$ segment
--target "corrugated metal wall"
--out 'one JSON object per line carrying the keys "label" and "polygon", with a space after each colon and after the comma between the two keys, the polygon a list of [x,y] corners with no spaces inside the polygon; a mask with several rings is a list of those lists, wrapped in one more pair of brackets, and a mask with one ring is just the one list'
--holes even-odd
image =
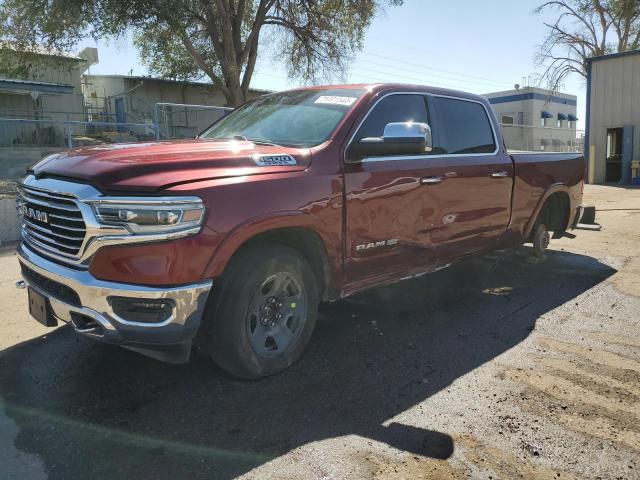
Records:
{"label": "corrugated metal wall", "polygon": [[589,133],[589,144],[595,146],[595,183],[603,183],[605,179],[606,157],[607,129],[612,128],[621,128],[626,125],[634,125],[634,136],[633,159],[640,159],[640,54],[629,55],[593,61],[591,75],[591,91]]}

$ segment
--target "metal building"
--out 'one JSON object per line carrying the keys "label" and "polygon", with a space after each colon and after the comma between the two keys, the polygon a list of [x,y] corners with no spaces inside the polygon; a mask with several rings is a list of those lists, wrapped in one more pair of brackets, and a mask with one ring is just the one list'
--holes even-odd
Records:
{"label": "metal building", "polygon": [[[226,100],[222,92],[210,83],[181,81],[142,76],[110,75],[83,75],[83,90],[87,108],[91,111],[112,115],[119,122],[149,123],[154,122],[154,104],[161,102],[192,105],[193,108],[176,108],[161,111],[162,115],[158,120],[164,138],[185,138],[195,136],[221,116],[222,110],[197,109],[197,105],[204,106],[226,106]],[[249,99],[271,92],[266,90],[249,89]]]}
{"label": "metal building", "polygon": [[617,182],[627,184],[632,180],[632,160],[640,159],[640,50],[614,54],[589,59],[587,69],[587,112],[586,122],[587,126],[586,143],[588,147],[588,179],[590,183]]}

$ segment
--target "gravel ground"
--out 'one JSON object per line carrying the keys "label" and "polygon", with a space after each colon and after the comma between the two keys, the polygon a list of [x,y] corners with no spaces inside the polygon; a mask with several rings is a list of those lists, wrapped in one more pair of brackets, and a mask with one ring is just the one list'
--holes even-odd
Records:
{"label": "gravel ground", "polygon": [[0,198],[11,198],[16,197],[17,193],[16,182],[13,180],[0,179]]}
{"label": "gravel ground", "polygon": [[121,349],[77,337],[68,326],[49,331],[27,316],[26,293],[12,287],[20,275],[12,250],[0,251],[2,314],[0,340],[0,478],[40,479],[101,478],[232,478],[238,476],[254,479],[411,478],[551,479],[564,478],[640,478],[640,234],[640,189],[588,186],[585,200],[597,204],[602,232],[575,230],[576,238],[554,241],[546,258],[535,262],[526,246],[514,252],[495,253],[413,281],[373,290],[325,307],[308,352],[300,362],[281,375],[256,382],[239,381],[224,374],[203,357],[183,366],[165,365]]}

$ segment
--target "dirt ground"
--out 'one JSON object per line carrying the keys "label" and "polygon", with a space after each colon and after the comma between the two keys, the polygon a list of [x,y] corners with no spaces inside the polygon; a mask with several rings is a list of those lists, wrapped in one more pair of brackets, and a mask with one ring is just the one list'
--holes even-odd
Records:
{"label": "dirt ground", "polygon": [[416,280],[373,290],[322,308],[320,320],[307,354],[286,373],[256,382],[237,381],[218,370],[204,357],[183,366],[164,365],[131,352],[78,337],[70,328],[46,329],[27,316],[26,291],[13,288],[20,272],[11,249],[0,250],[0,478],[40,479],[101,478],[161,478],[340,479],[460,478],[503,479],[640,478],[640,189],[588,185],[584,201],[596,204],[602,232],[575,230],[576,238],[554,241],[545,259],[534,262],[526,246],[514,252],[498,252]]}

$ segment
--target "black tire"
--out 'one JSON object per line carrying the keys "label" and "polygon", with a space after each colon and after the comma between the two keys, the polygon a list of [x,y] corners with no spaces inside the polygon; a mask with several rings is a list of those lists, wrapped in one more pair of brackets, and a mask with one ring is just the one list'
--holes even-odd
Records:
{"label": "black tire", "polygon": [[548,247],[550,240],[550,236],[549,232],[544,224],[540,223],[534,227],[532,235],[533,251],[533,255],[537,257],[543,257],[545,252]]}
{"label": "black tire", "polygon": [[[241,378],[254,379],[280,373],[300,358],[310,339],[315,326],[320,295],[317,279],[308,261],[295,250],[285,246],[270,244],[260,244],[239,253],[228,265],[211,298],[205,319],[207,328],[206,340],[210,354],[216,364],[226,371]],[[280,295],[269,295],[270,291],[290,279],[289,284]],[[265,306],[270,308],[269,314],[260,313],[261,318],[256,319],[255,311],[264,312]],[[303,297],[291,295],[297,290],[301,290]],[[296,302],[287,302],[288,297],[296,298]],[[304,304],[298,303],[298,298],[304,298]],[[277,343],[284,344],[281,349]],[[277,302],[270,303],[275,297]]]}

